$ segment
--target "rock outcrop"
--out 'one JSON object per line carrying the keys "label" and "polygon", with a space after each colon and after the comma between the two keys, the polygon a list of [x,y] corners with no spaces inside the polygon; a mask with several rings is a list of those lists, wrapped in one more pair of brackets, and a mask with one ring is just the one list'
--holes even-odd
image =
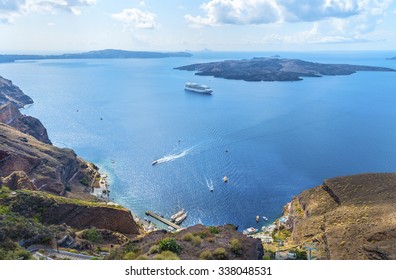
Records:
{"label": "rock outcrop", "polygon": [[14,198],[11,207],[12,211],[26,217],[38,217],[42,223],[59,225],[64,224],[77,229],[85,229],[93,227],[100,229],[105,229],[125,234],[139,234],[139,227],[135,222],[130,211],[122,207],[116,207],[103,204],[73,199],[68,199],[61,197],[57,197],[47,194],[39,192],[18,192]]}
{"label": "rock outcrop", "polygon": [[33,117],[21,114],[19,110],[15,104],[11,102],[9,102],[3,105],[0,105],[0,122],[11,126],[24,133],[28,134],[45,143],[52,144],[48,136],[46,128],[43,125],[39,120]]}
{"label": "rock outcrop", "polygon": [[196,75],[205,76],[210,76],[228,79],[251,81],[295,81],[302,80],[302,77],[320,77],[324,75],[349,75],[359,71],[396,71],[390,68],[342,64],[328,64],[316,63],[295,59],[263,58],[254,58],[250,60],[229,60],[218,62],[202,63],[189,65],[175,68],[180,70],[197,71]]}
{"label": "rock outcrop", "polygon": [[288,210],[289,214],[289,225],[292,229],[292,242],[302,246],[307,243],[316,243],[320,259],[396,259],[396,174],[373,173],[333,178],[325,180],[323,184],[317,187],[303,192],[293,199]]}
{"label": "rock outcrop", "polygon": [[28,96],[23,93],[20,89],[20,88],[14,85],[11,80],[8,80],[0,76],[0,104],[4,104],[8,102],[10,102],[14,104],[17,108],[22,108],[26,105],[34,103],[33,102],[33,100]]}
{"label": "rock outcrop", "polygon": [[22,171],[15,171],[10,174],[10,175],[6,177],[2,180],[2,184],[12,190],[23,189],[33,190],[37,190],[36,186],[32,183],[26,173]]}
{"label": "rock outcrop", "polygon": [[17,171],[25,173],[36,189],[60,195],[65,195],[68,188],[77,191],[87,190],[87,186],[80,182],[81,178],[86,178],[89,182],[93,180],[94,172],[92,167],[81,159],[70,149],[62,149],[42,142],[31,136],[21,132],[10,126],[0,123],[0,177],[6,177]]}
{"label": "rock outcrop", "polygon": [[134,254],[134,258],[149,259],[158,259],[161,250],[157,246],[164,240],[170,239],[175,241],[180,250],[171,246],[169,250],[177,251],[177,258],[184,260],[209,259],[256,260],[262,259],[264,253],[262,244],[260,240],[246,236],[236,230],[234,225],[229,225],[214,227],[208,227],[198,224],[175,233],[171,233],[164,230],[158,230],[132,240],[117,251],[112,253],[110,259],[124,259],[129,250],[133,250]]}

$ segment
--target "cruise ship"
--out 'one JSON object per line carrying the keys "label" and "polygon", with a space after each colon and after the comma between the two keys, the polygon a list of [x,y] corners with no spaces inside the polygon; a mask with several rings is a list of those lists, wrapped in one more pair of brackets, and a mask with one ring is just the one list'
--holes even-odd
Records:
{"label": "cruise ship", "polygon": [[198,85],[197,83],[193,83],[189,82],[185,84],[185,90],[190,91],[201,93],[210,94],[214,91],[209,87],[205,85]]}

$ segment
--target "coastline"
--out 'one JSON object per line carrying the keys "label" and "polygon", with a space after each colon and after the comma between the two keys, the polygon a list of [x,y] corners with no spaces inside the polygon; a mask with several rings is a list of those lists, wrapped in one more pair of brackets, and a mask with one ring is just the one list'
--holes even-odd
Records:
{"label": "coastline", "polygon": [[[108,182],[108,174],[106,173],[101,173],[100,174],[99,169],[94,176],[94,178],[91,182],[90,185],[91,192],[90,193],[99,200],[102,200],[108,203],[110,203],[110,192],[109,188],[110,184]],[[96,183],[95,177],[96,179],[96,174],[100,175],[99,179]]]}

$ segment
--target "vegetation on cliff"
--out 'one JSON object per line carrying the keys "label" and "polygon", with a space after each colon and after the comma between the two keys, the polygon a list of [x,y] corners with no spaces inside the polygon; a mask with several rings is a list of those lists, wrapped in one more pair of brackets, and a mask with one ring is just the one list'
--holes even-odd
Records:
{"label": "vegetation on cliff", "polygon": [[119,206],[112,206],[97,202],[66,198],[49,194],[44,192],[25,190],[13,191],[3,185],[0,189],[0,259],[14,259],[21,254],[25,260],[31,257],[26,249],[32,247],[43,246],[48,248],[61,247],[83,251],[92,254],[103,249],[109,251],[112,247],[121,245],[129,240],[123,233],[131,236],[139,234],[139,228],[133,219],[129,211]]}
{"label": "vegetation on cliff", "polygon": [[[263,247],[260,240],[245,236],[236,230],[234,225],[228,225],[216,227],[207,227],[200,225],[196,225],[175,233],[171,233],[164,230],[155,231],[136,238],[127,243],[118,249],[111,252],[109,259],[206,259],[234,259],[255,260],[262,259],[263,255]],[[211,230],[215,228],[216,231]]]}

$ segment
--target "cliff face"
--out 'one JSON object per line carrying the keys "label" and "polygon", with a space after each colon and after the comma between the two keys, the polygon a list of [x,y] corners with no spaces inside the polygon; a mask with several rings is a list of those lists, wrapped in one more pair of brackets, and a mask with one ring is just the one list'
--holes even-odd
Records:
{"label": "cliff face", "polygon": [[65,195],[67,187],[73,190],[80,191],[86,189],[86,186],[80,183],[80,178],[85,177],[90,181],[92,178],[93,170],[83,161],[70,149],[63,149],[44,143],[29,135],[23,133],[7,125],[0,123],[0,177],[6,177],[10,175],[15,171],[21,172],[27,176],[36,189],[60,195]]}
{"label": "cliff face", "polygon": [[0,76],[0,104],[4,104],[8,102],[10,102],[14,104],[17,108],[22,108],[26,105],[34,103],[33,102],[33,100],[28,96],[23,93],[17,86],[13,85],[12,81],[6,79]]}
{"label": "cliff face", "polygon": [[45,143],[52,144],[48,136],[46,128],[43,125],[39,120],[33,117],[21,114],[16,105],[12,101],[0,106],[0,122],[11,126],[24,133],[28,134]]}
{"label": "cliff face", "polygon": [[292,233],[293,242],[299,245],[315,242],[321,259],[396,259],[396,174],[381,174],[373,173],[342,177],[325,180],[323,184],[315,188],[305,191],[293,199],[289,211],[290,218],[289,225],[293,228]]}
{"label": "cliff face", "polygon": [[110,206],[103,202],[99,203],[93,202],[94,197],[90,195],[91,188],[99,186],[100,175],[96,166],[81,159],[71,149],[62,149],[51,145],[46,129],[38,119],[21,114],[19,108],[33,101],[10,81],[0,77],[0,208],[0,258],[20,258],[12,253],[18,245],[29,246],[35,244],[47,244],[51,240],[56,240],[67,247],[73,246],[78,249],[95,251],[92,241],[77,237],[76,230],[92,232],[100,235],[100,242],[115,245],[126,239],[122,234],[139,234],[139,227],[135,222],[130,211],[121,207]]}
{"label": "cliff face", "polygon": [[11,210],[14,212],[30,218],[37,217],[45,224],[53,224],[57,225],[66,224],[76,229],[84,229],[94,227],[101,229],[105,229],[125,234],[139,234],[139,228],[135,222],[129,210],[121,207],[111,207],[103,204],[71,199],[60,198],[38,192],[18,192],[16,196],[12,199]]}

